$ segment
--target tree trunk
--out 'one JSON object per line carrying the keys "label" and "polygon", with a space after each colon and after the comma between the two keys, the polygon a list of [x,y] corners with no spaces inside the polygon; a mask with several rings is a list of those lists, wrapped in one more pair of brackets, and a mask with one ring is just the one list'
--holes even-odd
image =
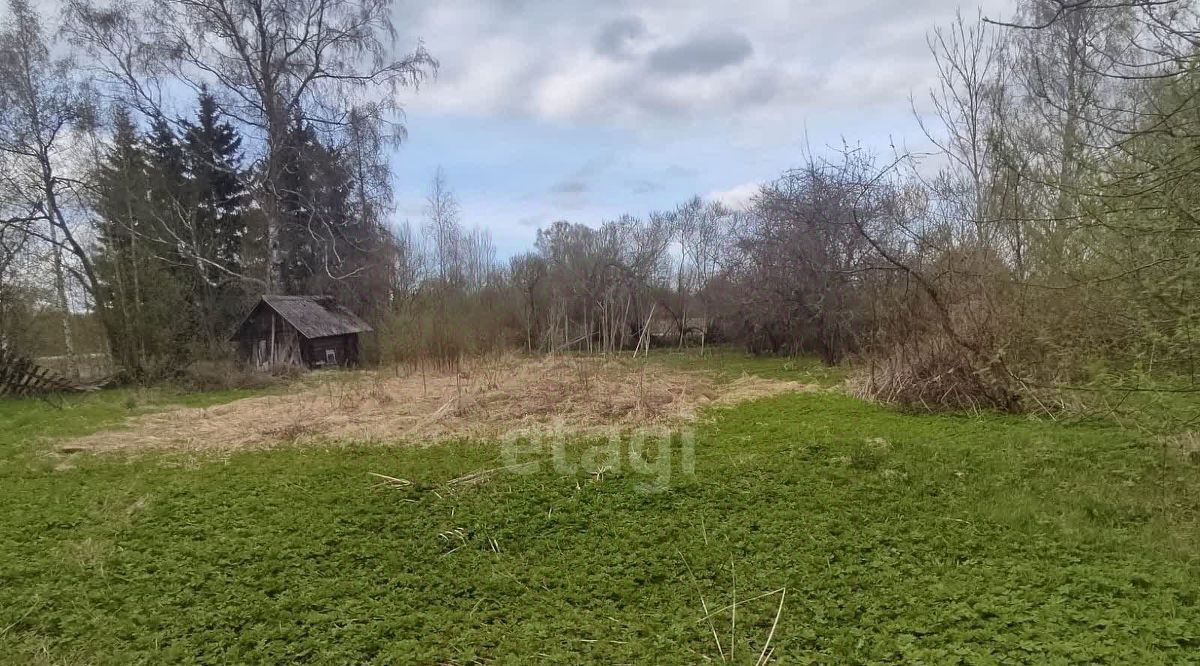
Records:
{"label": "tree trunk", "polygon": [[70,307],[66,291],[66,281],[61,247],[58,242],[56,226],[52,224],[50,228],[50,238],[52,246],[53,258],[54,279],[57,304],[61,311],[61,321],[65,354],[67,363],[67,375],[73,378],[78,378],[79,374],[70,319]]}

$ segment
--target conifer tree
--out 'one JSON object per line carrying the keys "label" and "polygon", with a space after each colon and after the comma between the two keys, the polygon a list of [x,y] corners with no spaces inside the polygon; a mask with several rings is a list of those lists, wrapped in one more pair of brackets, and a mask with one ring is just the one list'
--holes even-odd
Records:
{"label": "conifer tree", "polygon": [[345,255],[353,250],[349,241],[351,179],[336,150],[324,144],[311,125],[296,121],[289,135],[288,165],[281,180],[284,190],[282,223],[279,234],[282,284],[288,293],[326,293],[333,283],[345,277]]}
{"label": "conifer tree", "polygon": [[[211,259],[224,265],[232,272],[240,272],[242,261],[242,240],[247,230],[243,212],[247,197],[247,189],[240,164],[241,158],[240,149],[242,140],[231,123],[225,120],[212,95],[202,91],[195,121],[185,122],[182,145],[183,159],[189,183],[197,204],[197,224]],[[222,276],[213,276],[214,281]]]}
{"label": "conifer tree", "polygon": [[208,344],[219,345],[242,310],[247,294],[237,276],[243,272],[243,247],[247,232],[245,209],[247,190],[241,163],[241,138],[232,124],[225,120],[214,97],[205,91],[200,94],[195,121],[184,121],[181,150],[190,213],[191,235],[194,241],[193,249],[202,260],[192,262],[195,266],[197,314]]}
{"label": "conifer tree", "polygon": [[111,145],[96,169],[94,209],[98,217],[96,224],[98,297],[111,348],[119,363],[136,378],[146,378],[176,353],[172,347],[183,329],[177,315],[181,302],[177,281],[162,258],[157,237],[159,225],[150,193],[156,178],[151,172],[151,156],[128,112],[119,108],[113,112],[114,132]]}

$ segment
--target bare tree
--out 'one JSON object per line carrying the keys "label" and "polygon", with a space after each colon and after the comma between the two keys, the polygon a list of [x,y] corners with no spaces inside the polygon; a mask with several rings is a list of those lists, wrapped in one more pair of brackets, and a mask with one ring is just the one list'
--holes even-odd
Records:
{"label": "bare tree", "polygon": [[426,199],[426,221],[425,232],[431,243],[431,261],[433,265],[433,271],[444,284],[461,284],[464,278],[463,244],[464,240],[461,222],[461,207],[447,181],[444,171],[440,166],[436,171]]}
{"label": "bare tree", "polygon": [[[815,353],[831,365],[862,349],[872,330],[874,313],[871,307],[875,273],[885,269],[854,223],[856,215],[864,215],[870,207],[858,183],[841,163],[809,157],[803,166],[787,171],[779,178],[763,187],[753,202],[748,218],[737,227],[735,253],[723,265],[716,288],[726,331],[756,352]],[[858,155],[859,149],[847,148],[847,154]],[[887,231],[887,225],[879,224],[880,232]]]}
{"label": "bare tree", "polygon": [[[686,336],[691,333],[698,333],[703,340],[708,327],[710,314],[705,293],[729,247],[735,215],[718,202],[705,202],[699,197],[693,197],[667,214],[674,238],[675,264],[675,298],[673,303],[660,303],[675,316],[679,345],[683,346]],[[693,307],[699,307],[701,323],[697,327],[693,322]]]}
{"label": "bare tree", "polygon": [[669,259],[669,249],[676,232],[668,214],[654,214],[643,220],[627,215],[604,223],[596,229],[562,220],[538,232],[537,254],[545,264],[547,305],[543,314],[544,346],[551,351],[571,347],[609,352],[625,347],[639,339],[650,311],[672,288],[674,262]]}
{"label": "bare tree", "polygon": [[77,195],[66,164],[70,148],[72,124],[80,118],[81,103],[70,60],[52,58],[50,48],[53,42],[44,32],[40,18],[26,0],[9,0],[9,14],[0,37],[0,185],[4,191],[3,204],[11,214],[0,222],[6,227],[20,227],[18,237],[35,239],[49,247],[56,305],[61,310],[63,339],[70,374],[77,373],[68,287],[71,272],[81,279],[82,286],[95,293],[96,281],[89,255],[69,220],[67,208]]}
{"label": "bare tree", "polygon": [[514,288],[518,291],[522,300],[522,311],[525,328],[525,341],[526,351],[532,353],[534,349],[534,340],[538,337],[540,322],[539,318],[542,295],[547,269],[544,259],[538,255],[530,252],[517,255],[510,259],[509,275]]}
{"label": "bare tree", "polygon": [[0,224],[0,353],[10,351],[18,344],[15,339],[20,333],[19,329],[25,323],[20,311],[24,305],[21,292],[21,286],[17,278],[18,263],[26,254],[25,248],[29,241],[29,235],[21,224]]}
{"label": "bare tree", "polygon": [[392,263],[392,285],[390,302],[393,306],[410,301],[417,294],[421,282],[426,276],[423,253],[418,236],[409,223],[406,221],[393,227],[391,233],[395,250]]}
{"label": "bare tree", "polygon": [[492,279],[497,269],[496,248],[490,232],[485,229],[476,226],[463,237],[461,244],[463,271],[463,280],[468,290],[480,290],[487,286]]}
{"label": "bare tree", "polygon": [[957,239],[970,234],[972,241],[985,245],[996,242],[1005,231],[1003,206],[1008,202],[997,194],[1006,173],[1002,140],[1005,116],[1011,111],[1011,102],[1008,98],[1010,71],[1005,62],[1006,43],[1000,29],[980,21],[969,23],[960,13],[948,27],[935,29],[929,38],[929,47],[938,71],[938,83],[929,93],[931,119],[920,113],[915,114],[926,137],[934,146],[938,155],[947,158],[947,165],[929,185],[946,204],[955,208],[949,213],[957,219],[956,228],[949,230]]}

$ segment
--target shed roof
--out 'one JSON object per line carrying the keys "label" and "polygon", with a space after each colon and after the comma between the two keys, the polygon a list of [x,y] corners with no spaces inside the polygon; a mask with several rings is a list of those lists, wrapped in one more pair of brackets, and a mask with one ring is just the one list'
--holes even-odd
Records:
{"label": "shed roof", "polygon": [[[264,295],[260,303],[246,320],[249,320],[259,308],[265,306],[270,308],[296,329],[304,337],[309,339],[367,332],[373,330],[368,324],[347,309],[338,305],[330,297],[306,295],[292,296]],[[241,333],[240,327],[234,338]]]}

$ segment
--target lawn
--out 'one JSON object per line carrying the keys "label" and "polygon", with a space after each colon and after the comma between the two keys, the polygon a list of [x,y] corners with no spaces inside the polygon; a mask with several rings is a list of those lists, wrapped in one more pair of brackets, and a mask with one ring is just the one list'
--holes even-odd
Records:
{"label": "lawn", "polygon": [[[44,437],[81,434],[175,399],[114,392],[71,401],[61,411],[36,402],[0,402],[0,484],[0,661],[19,664],[244,663],[756,663],[766,645],[779,663],[1189,663],[1200,656],[1200,464],[1167,452],[1157,440],[1101,423],[1069,425],[1009,416],[922,416],[901,414],[833,392],[791,393],[715,411],[664,447],[622,440],[616,459],[606,442],[573,442],[562,451],[467,440],[422,447],[345,443],[216,454],[157,453],[56,456]],[[663,361],[692,369],[719,368],[725,378],[745,372],[815,383],[837,377],[807,362],[750,359],[725,353],[708,360],[672,355]],[[212,404],[238,395],[189,396],[193,404]]]}

